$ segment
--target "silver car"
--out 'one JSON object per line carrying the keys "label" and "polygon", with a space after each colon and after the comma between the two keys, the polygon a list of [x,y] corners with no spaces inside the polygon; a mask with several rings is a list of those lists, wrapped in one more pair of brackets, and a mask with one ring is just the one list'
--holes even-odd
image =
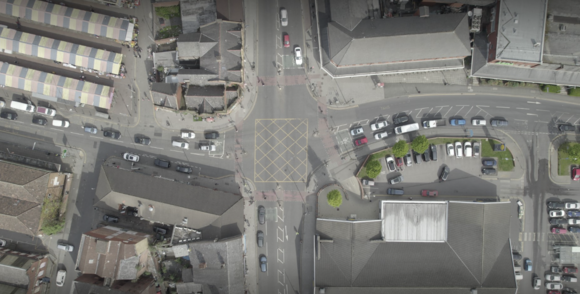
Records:
{"label": "silver car", "polygon": [[358,135],[363,133],[364,131],[362,126],[354,128],[350,131],[350,133],[353,137],[354,136]]}
{"label": "silver car", "polygon": [[84,126],[83,128],[85,132],[87,132],[93,134],[97,134],[98,130],[96,127],[94,127]]}

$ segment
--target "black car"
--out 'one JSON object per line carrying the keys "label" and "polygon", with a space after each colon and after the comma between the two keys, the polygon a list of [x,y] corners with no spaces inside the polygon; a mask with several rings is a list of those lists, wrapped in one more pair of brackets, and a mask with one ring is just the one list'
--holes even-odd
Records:
{"label": "black car", "polygon": [[508,121],[503,119],[492,119],[490,122],[492,126],[497,127],[508,126]]}
{"label": "black car", "polygon": [[153,227],[153,231],[158,234],[161,235],[166,235],[167,233],[167,229],[159,227]]}
{"label": "black car", "polygon": [[494,168],[482,168],[482,174],[487,175],[491,175],[496,173],[496,169]]}
{"label": "black car", "polygon": [[117,131],[112,131],[106,130],[102,132],[105,137],[108,137],[114,139],[119,139],[121,137],[121,133]]}
{"label": "black car", "polygon": [[565,209],[565,203],[563,202],[548,202],[547,204],[548,208],[553,209]]}
{"label": "black car", "polygon": [[17,114],[12,112],[2,112],[1,114],[0,112],[0,117],[9,120],[16,120],[17,118]]}
{"label": "black car", "polygon": [[190,167],[186,166],[182,166],[178,165],[176,168],[176,171],[189,174],[192,173],[193,169]]}
{"label": "black car", "polygon": [[423,160],[421,158],[421,154],[414,152],[413,152],[415,156],[415,163],[417,164],[421,164]]}
{"label": "black car", "polygon": [[38,117],[33,117],[32,122],[34,123],[32,124],[43,125],[43,126],[46,125],[48,122],[48,120],[44,118]]}
{"label": "black car", "polygon": [[567,219],[563,218],[553,218],[549,220],[550,225],[563,225],[568,223]]}
{"label": "black car", "polygon": [[432,144],[430,146],[431,154],[431,158],[433,161],[437,161],[437,150],[436,145]]}
{"label": "black car", "polygon": [[258,247],[263,247],[264,239],[264,233],[261,231],[257,231],[257,243]]}
{"label": "black car", "polygon": [[171,166],[170,161],[159,159],[155,159],[154,162],[155,165],[159,167],[165,168],[169,168]]}
{"label": "black car", "polygon": [[444,167],[441,172],[440,175],[440,180],[442,181],[446,181],[449,175],[450,171],[449,167],[448,166],[444,166]]}
{"label": "black car", "polygon": [[260,205],[258,208],[258,220],[261,225],[263,225],[265,222],[265,216],[266,212],[264,207]]}
{"label": "black car", "polygon": [[569,232],[574,233],[580,233],[580,227],[573,227],[569,226],[568,229]]}
{"label": "black car", "polygon": [[486,159],[482,160],[483,167],[484,166],[495,166],[497,163],[495,159]]}
{"label": "black car", "polygon": [[205,134],[205,139],[217,139],[219,137],[219,133],[217,132],[208,132],[206,133]]}
{"label": "black car", "polygon": [[396,124],[401,124],[407,122],[408,122],[409,119],[408,116],[404,115],[402,116],[400,116],[393,119],[393,123]]}
{"label": "black car", "polygon": [[576,130],[574,126],[570,125],[559,125],[559,130],[563,132],[568,131],[574,131]]}
{"label": "black car", "polygon": [[425,162],[429,162],[430,160],[430,152],[428,148],[423,154],[423,158]]}
{"label": "black car", "polygon": [[151,141],[149,138],[145,137],[135,137],[135,143],[145,145],[150,145]]}
{"label": "black car", "polygon": [[513,259],[516,260],[521,260],[522,258],[523,257],[519,254],[514,252],[511,254],[513,255]]}
{"label": "black car", "polygon": [[108,215],[104,215],[103,218],[103,220],[107,222],[118,223],[119,219],[119,218],[114,216]]}

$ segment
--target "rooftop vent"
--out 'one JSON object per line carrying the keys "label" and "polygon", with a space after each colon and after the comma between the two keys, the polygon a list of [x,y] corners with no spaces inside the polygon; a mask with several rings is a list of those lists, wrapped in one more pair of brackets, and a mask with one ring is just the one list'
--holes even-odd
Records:
{"label": "rooftop vent", "polygon": [[419,7],[420,17],[429,17],[429,7],[425,6],[421,6],[423,7]]}
{"label": "rooftop vent", "polygon": [[559,29],[561,32],[565,32],[566,30],[566,26],[565,24],[561,24],[559,25]]}

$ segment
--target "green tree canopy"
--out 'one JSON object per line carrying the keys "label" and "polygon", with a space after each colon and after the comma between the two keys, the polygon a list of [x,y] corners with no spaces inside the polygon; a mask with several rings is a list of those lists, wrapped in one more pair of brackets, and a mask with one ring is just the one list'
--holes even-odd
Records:
{"label": "green tree canopy", "polygon": [[327,195],[327,201],[330,206],[339,208],[338,207],[342,204],[342,197],[341,193],[337,190],[331,190]]}
{"label": "green tree canopy", "polygon": [[377,160],[372,160],[367,163],[365,169],[366,167],[366,172],[368,177],[372,178],[376,178],[378,176],[382,169],[382,167],[379,161]]}
{"label": "green tree canopy", "polygon": [[408,152],[409,147],[405,140],[400,140],[392,147],[393,155],[396,157],[401,157],[405,156]]}
{"label": "green tree canopy", "polygon": [[61,231],[64,227],[65,223],[65,219],[64,218],[60,220],[46,220],[44,221],[41,229],[44,234],[48,235],[52,235],[57,233]]}
{"label": "green tree canopy", "polygon": [[424,153],[428,148],[429,146],[429,144],[425,136],[423,135],[415,138],[412,143],[412,149],[416,152],[420,154]]}
{"label": "green tree canopy", "polygon": [[576,156],[580,156],[580,144],[570,144],[568,147],[568,151],[569,155]]}

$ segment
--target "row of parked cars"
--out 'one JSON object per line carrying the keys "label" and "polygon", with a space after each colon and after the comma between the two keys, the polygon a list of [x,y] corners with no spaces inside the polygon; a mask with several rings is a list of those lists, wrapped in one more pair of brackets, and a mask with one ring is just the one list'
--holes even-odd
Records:
{"label": "row of parked cars", "polygon": [[[264,206],[260,205],[259,207],[258,205],[258,221],[260,225],[264,225],[265,223],[266,214],[266,210]],[[267,257],[263,254],[259,256],[259,260],[260,269],[263,273],[267,271]],[[264,243],[264,234],[261,230],[257,230],[257,244],[259,248],[263,247]]]}
{"label": "row of parked cars", "polygon": [[[495,127],[503,127],[508,126],[508,121],[504,119],[490,119],[490,124]],[[453,126],[465,126],[466,124],[466,120],[461,118],[452,118],[449,123]],[[484,119],[477,118],[473,118],[472,121],[472,125],[475,126],[482,126],[487,125],[487,121]]]}
{"label": "row of parked cars", "polygon": [[[573,266],[565,266],[562,268],[556,265],[550,266],[550,272],[545,275],[545,286],[548,291],[547,294],[573,294],[577,293],[574,289],[568,288],[563,286],[562,282],[577,282],[577,278],[573,274],[577,273],[578,269]],[[541,278],[537,276],[533,278],[533,286],[535,290],[539,290],[542,284]]]}
{"label": "row of parked cars", "polygon": [[[573,225],[580,225],[580,203],[572,202],[548,202],[549,216],[550,216],[549,223],[555,227],[551,227],[551,232],[557,234],[562,234],[570,232],[573,233],[580,233],[580,227]],[[568,225],[567,229],[562,227],[562,225]]]}

